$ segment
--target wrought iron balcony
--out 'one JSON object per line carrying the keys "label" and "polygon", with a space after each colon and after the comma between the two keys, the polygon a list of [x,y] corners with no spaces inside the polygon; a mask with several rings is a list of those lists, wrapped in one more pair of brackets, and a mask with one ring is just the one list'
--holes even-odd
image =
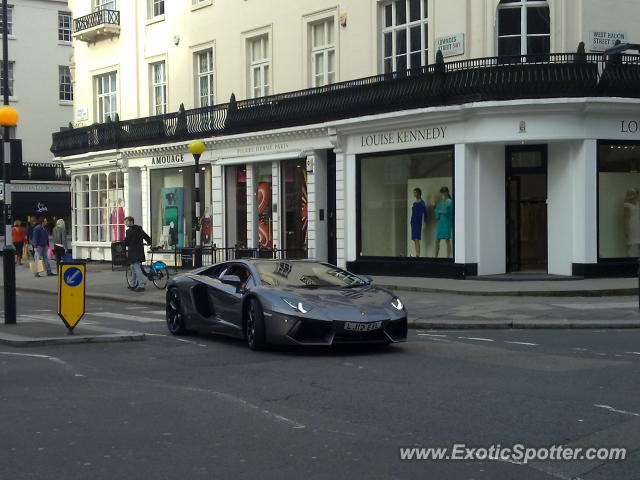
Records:
{"label": "wrought iron balcony", "polygon": [[74,30],[73,37],[78,40],[88,42],[94,42],[101,39],[120,35],[120,12],[116,10],[109,10],[103,9],[82,17],[74,19]]}
{"label": "wrought iron balcony", "polygon": [[[22,163],[18,161],[12,161],[10,168],[11,181],[45,181],[70,182],[70,177],[66,172],[62,164],[58,163]],[[2,172],[0,172],[0,180],[2,177]]]}
{"label": "wrought iron balcony", "polygon": [[205,137],[251,132],[298,125],[305,125],[372,114],[423,107],[453,105],[479,101],[571,97],[623,97],[640,98],[640,55],[576,54],[572,53],[474,59],[433,65],[338,83],[325,86],[236,102],[233,98],[230,103],[177,112],[158,116],[100,124],[53,133],[52,151],[57,157],[107,149],[159,144]]}

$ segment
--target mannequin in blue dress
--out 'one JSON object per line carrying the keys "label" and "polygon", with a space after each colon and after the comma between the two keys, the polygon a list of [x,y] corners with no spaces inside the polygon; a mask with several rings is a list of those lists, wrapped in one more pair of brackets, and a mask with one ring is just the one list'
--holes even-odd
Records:
{"label": "mannequin in blue dress", "polygon": [[422,227],[422,223],[427,221],[427,208],[425,203],[421,197],[422,193],[420,188],[414,188],[413,193],[415,200],[412,206],[412,211],[410,223],[411,227],[411,237],[414,242],[416,257],[420,257],[420,247]]}
{"label": "mannequin in blue dress", "polygon": [[437,221],[437,225],[435,249],[435,257],[439,257],[440,241],[444,239],[446,244],[447,252],[447,258],[452,256],[451,248],[452,214],[452,199],[447,186],[440,188],[441,199],[438,202],[435,208],[435,214]]}

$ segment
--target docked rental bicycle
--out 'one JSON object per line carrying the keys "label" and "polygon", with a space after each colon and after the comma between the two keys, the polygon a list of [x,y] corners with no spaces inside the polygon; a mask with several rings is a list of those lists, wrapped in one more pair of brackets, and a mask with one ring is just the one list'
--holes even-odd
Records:
{"label": "docked rental bicycle", "polygon": [[[150,265],[147,271],[144,265],[141,265],[142,273],[159,289],[165,289],[168,283],[169,277],[169,271],[165,262],[159,260],[153,261],[153,253],[161,247],[151,247],[148,253],[151,253]],[[138,285],[134,285],[132,265],[128,265],[126,269],[126,280],[129,287],[134,288]]]}

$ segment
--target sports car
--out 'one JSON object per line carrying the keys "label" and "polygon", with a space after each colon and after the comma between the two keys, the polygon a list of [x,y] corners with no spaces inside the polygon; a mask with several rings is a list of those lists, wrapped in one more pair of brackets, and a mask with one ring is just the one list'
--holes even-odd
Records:
{"label": "sports car", "polygon": [[167,287],[166,304],[166,320],[169,331],[176,336],[192,332],[221,334],[244,339],[250,348],[256,350],[263,349],[269,344],[294,345],[331,345],[345,343],[376,343],[387,344],[407,341],[407,313],[402,301],[389,291],[373,285],[369,278],[356,275],[333,265],[312,260],[277,260],[249,259],[225,262],[172,277]]}

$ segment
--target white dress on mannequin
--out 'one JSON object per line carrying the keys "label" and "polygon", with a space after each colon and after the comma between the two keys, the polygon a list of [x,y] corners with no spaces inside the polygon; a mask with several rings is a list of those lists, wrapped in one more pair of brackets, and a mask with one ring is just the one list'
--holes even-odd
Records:
{"label": "white dress on mannequin", "polygon": [[626,226],[625,224],[626,241],[627,245],[631,245],[640,244],[640,204],[636,201],[624,203]]}

